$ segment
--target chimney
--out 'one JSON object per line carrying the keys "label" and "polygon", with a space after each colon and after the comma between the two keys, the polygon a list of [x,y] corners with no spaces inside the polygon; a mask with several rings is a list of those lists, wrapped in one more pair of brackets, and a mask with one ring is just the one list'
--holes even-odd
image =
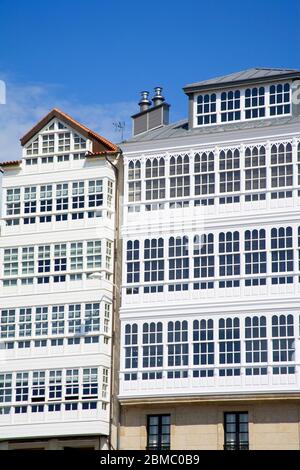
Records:
{"label": "chimney", "polygon": [[155,87],[154,90],[155,94],[153,98],[153,106],[151,107],[151,102],[149,99],[149,93],[146,91],[141,92],[141,99],[139,103],[140,111],[136,114],[132,116],[133,122],[133,136],[135,136],[150,130],[158,128],[169,124],[169,109],[170,105],[165,102],[165,99],[162,95],[162,87]]}
{"label": "chimney", "polygon": [[151,103],[151,102],[148,97],[149,97],[149,92],[147,91],[142,91],[141,94],[141,99],[139,103],[138,103],[140,107],[140,112],[146,111],[150,107]]}
{"label": "chimney", "polygon": [[155,94],[152,100],[153,101],[153,105],[154,107],[157,106],[165,101],[165,100],[161,93],[162,91],[162,87],[156,87],[154,88]]}

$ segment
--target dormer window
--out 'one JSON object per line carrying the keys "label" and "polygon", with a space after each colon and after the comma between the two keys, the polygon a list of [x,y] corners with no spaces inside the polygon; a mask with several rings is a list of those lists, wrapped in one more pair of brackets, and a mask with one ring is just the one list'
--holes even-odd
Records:
{"label": "dormer window", "polygon": [[197,115],[198,125],[209,124],[213,124],[217,122],[216,105],[216,94],[215,93],[211,94],[199,95],[197,98]]}
{"label": "dormer window", "polygon": [[256,118],[265,117],[265,87],[253,88],[247,88],[245,91],[245,119],[252,119]]}
{"label": "dormer window", "polygon": [[228,122],[242,119],[241,118],[240,103],[240,90],[235,90],[237,91],[221,92],[221,122]]}
{"label": "dormer window", "polygon": [[243,89],[225,90],[213,93],[203,93],[195,96],[194,106],[195,114],[194,126],[199,126],[217,124],[223,124],[233,122],[273,117],[291,114],[291,88],[289,83],[280,83],[267,86],[254,87]]}
{"label": "dormer window", "polygon": [[270,88],[270,115],[272,116],[286,114],[290,114],[290,85],[288,83],[284,84],[272,85]]}

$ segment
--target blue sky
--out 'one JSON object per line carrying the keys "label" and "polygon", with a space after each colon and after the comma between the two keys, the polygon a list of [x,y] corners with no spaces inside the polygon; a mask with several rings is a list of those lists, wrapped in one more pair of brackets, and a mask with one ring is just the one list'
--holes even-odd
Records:
{"label": "blue sky", "polygon": [[147,88],[151,93],[155,85],[164,86],[164,94],[171,106],[171,117],[173,121],[186,116],[187,101],[182,89],[185,84],[256,66],[300,68],[299,46],[300,42],[300,0],[227,0],[146,1],[128,0],[62,0],[55,2],[0,0],[0,79],[5,80],[7,87],[7,105],[0,105],[0,160],[19,157],[18,138],[52,107],[57,106],[115,141],[120,137],[114,132],[112,122],[125,119],[127,136],[130,131],[130,114],[136,111],[140,91]]}

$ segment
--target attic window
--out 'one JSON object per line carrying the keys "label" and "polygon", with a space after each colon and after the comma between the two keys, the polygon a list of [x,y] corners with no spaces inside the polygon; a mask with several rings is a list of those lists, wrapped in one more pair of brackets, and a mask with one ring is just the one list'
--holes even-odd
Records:
{"label": "attic window", "polygon": [[81,149],[85,149],[86,147],[86,140],[77,134],[74,134],[74,149],[76,150]]}
{"label": "attic window", "polygon": [[37,138],[27,147],[26,151],[27,155],[34,155],[38,154],[38,138]]}
{"label": "attic window", "polygon": [[285,84],[272,85],[270,88],[270,116],[277,115],[286,114],[290,113],[290,85],[287,83]]}
{"label": "attic window", "polygon": [[282,115],[290,115],[292,110],[291,103],[291,87],[289,83],[278,83],[265,86],[224,91],[195,95],[194,106],[195,119],[194,124],[196,126],[210,125],[265,118],[270,118]]}
{"label": "attic window", "polygon": [[50,153],[54,152],[54,134],[48,134],[42,136],[42,153]]}
{"label": "attic window", "polygon": [[211,94],[199,95],[197,99],[197,105],[198,125],[209,124],[216,123],[217,119],[216,108],[216,93]]}

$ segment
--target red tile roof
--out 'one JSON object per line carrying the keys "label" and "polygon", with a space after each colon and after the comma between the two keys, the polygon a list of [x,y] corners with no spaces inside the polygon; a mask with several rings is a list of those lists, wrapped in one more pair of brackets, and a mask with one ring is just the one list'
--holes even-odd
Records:
{"label": "red tile roof", "polygon": [[86,137],[91,139],[103,148],[103,151],[106,150],[118,152],[118,147],[114,144],[97,133],[88,128],[57,108],[54,108],[27,133],[20,139],[23,146],[50,121],[55,117],[66,123],[75,129]]}
{"label": "red tile roof", "polygon": [[16,161],[12,161],[0,162],[0,167],[17,166],[21,164],[22,162],[22,160],[14,160]]}

